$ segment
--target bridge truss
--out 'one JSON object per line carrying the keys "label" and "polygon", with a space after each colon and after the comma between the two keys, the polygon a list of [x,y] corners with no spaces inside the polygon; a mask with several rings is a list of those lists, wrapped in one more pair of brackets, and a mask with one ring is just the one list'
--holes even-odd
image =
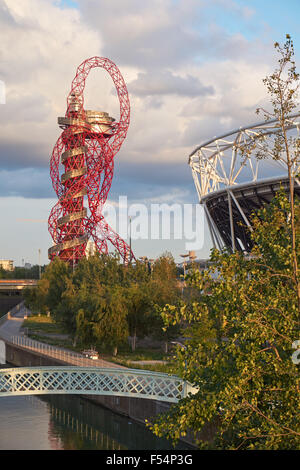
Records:
{"label": "bridge truss", "polygon": [[131,369],[118,369],[83,367],[53,367],[47,366],[45,367],[33,367],[4,369],[0,370],[0,396],[10,396],[52,394],[110,395],[150,399],[174,403],[185,397],[190,393],[196,393],[196,389],[190,384],[177,377],[162,373]]}
{"label": "bridge truss", "polygon": [[[250,217],[252,212],[271,200],[281,185],[288,191],[287,164],[286,156],[283,152],[278,158],[272,152],[276,137],[280,132],[280,125],[277,119],[273,119],[237,129],[221,136],[215,137],[195,148],[189,156],[188,162],[191,169],[199,201],[204,207],[212,239],[215,247],[220,248],[227,247],[233,251],[237,250],[247,252],[251,252],[252,244],[250,235],[251,229]],[[300,139],[299,133],[300,127],[300,112],[290,116],[287,122],[288,136]],[[300,171],[300,164],[299,159],[295,159],[292,169],[296,193],[300,195],[300,182],[297,177]]]}

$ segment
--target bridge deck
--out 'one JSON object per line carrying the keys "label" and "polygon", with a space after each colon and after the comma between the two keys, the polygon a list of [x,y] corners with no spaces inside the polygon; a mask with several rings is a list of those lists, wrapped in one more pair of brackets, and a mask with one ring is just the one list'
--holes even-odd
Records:
{"label": "bridge deck", "polygon": [[36,287],[38,282],[37,280],[27,279],[1,279],[0,282],[0,291],[19,291],[24,289],[25,288],[29,288]]}

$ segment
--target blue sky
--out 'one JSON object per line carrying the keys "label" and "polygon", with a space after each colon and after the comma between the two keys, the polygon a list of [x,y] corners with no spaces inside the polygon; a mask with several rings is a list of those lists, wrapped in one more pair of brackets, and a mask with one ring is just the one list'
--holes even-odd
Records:
{"label": "blue sky", "polygon": [[[0,208],[1,214],[0,257],[14,259],[16,265],[21,265],[23,260],[33,263],[38,261],[38,248],[42,250],[42,262],[47,263],[47,251],[52,242],[47,229],[47,220],[51,209],[57,201],[49,176],[50,155],[60,132],[57,123],[57,116],[64,114],[66,99],[76,68],[83,60],[94,55],[108,57],[117,64],[128,86],[131,104],[131,123],[126,141],[116,158],[115,172],[109,200],[117,205],[119,195],[126,195],[130,203],[160,203],[196,204],[197,199],[190,169],[187,164],[188,156],[197,145],[217,135],[256,121],[255,108],[268,103],[262,79],[273,70],[276,58],[273,46],[275,41],[283,42],[288,32],[294,40],[297,65],[300,55],[299,1],[293,0],[282,1],[204,0],[65,0],[61,2],[53,0],[0,0],[0,78],[6,86],[6,104],[0,104]],[[87,81],[86,97],[90,107],[106,109],[113,116],[118,116],[118,106],[109,77],[96,70]],[[157,241],[142,240],[132,243],[136,255],[154,257],[169,249],[177,260],[185,247],[184,240]],[[202,258],[208,255],[211,243],[205,227],[204,245],[196,254]]]}

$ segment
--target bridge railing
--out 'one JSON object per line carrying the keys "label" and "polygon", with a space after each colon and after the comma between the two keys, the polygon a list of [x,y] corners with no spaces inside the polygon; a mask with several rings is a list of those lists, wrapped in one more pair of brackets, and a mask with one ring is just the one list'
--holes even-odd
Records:
{"label": "bridge railing", "polygon": [[[115,368],[122,368],[122,366],[101,359],[93,360],[85,357],[79,353],[54,346],[38,341],[32,339],[23,334],[11,336],[12,335],[2,329],[0,332],[0,338],[7,342],[43,355],[60,361],[69,364],[81,367],[91,366]],[[24,307],[24,301],[23,301],[10,310],[7,314],[0,318],[0,326],[7,321],[22,308]]]}
{"label": "bridge railing", "polygon": [[29,367],[0,370],[0,396],[48,394],[76,394],[99,395],[111,395],[150,399],[175,403],[182,398],[186,397],[189,393],[193,394],[198,391],[178,377],[163,373],[123,368],[116,369],[95,367],[71,367],[59,366],[57,367]]}
{"label": "bridge railing", "polygon": [[81,354],[76,352],[64,349],[34,340],[23,335],[17,335],[9,338],[9,342],[16,345],[27,349],[37,353],[60,361],[69,364],[81,367],[93,366],[100,367],[119,368],[123,368],[120,365],[106,361],[102,359],[93,360],[85,357]]}

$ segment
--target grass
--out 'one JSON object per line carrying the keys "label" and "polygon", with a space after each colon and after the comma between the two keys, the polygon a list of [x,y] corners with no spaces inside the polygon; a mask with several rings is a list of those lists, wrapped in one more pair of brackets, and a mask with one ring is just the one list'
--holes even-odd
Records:
{"label": "grass", "polygon": [[133,369],[147,370],[159,372],[170,373],[175,374],[174,369],[171,363],[163,364],[159,363],[155,364],[138,364],[122,359],[123,358],[118,356],[116,357],[111,356],[109,357],[102,358],[104,359],[126,367]]}
{"label": "grass", "polygon": [[44,336],[47,335],[61,335],[66,333],[61,326],[56,323],[52,318],[44,315],[31,315],[24,321],[22,327],[27,330],[26,332],[27,336],[33,340],[39,341],[54,346],[66,348],[74,351],[71,338],[62,338],[53,336]]}
{"label": "grass", "polygon": [[138,348],[134,351],[132,351],[129,347],[127,348],[120,348],[118,356],[123,358],[122,359],[122,360],[133,361],[139,361],[168,360],[168,355],[167,357],[165,353],[163,353],[161,349],[154,349]]}
{"label": "grass", "polygon": [[[150,370],[153,371],[169,373],[174,373],[173,366],[171,362],[172,356],[170,355],[166,355],[163,351],[159,349],[143,348],[138,348],[133,353],[128,346],[120,349],[117,356],[115,357],[105,352],[103,354],[99,351],[102,358],[105,360],[116,363],[129,368],[136,369]],[[167,363],[145,364],[138,364],[134,361],[164,361]]]}
{"label": "grass", "polygon": [[59,325],[55,323],[53,319],[44,315],[39,316],[37,315],[32,315],[22,323],[24,328],[28,328],[30,334],[30,330],[32,331],[44,333],[55,334],[65,334],[65,333]]}
{"label": "grass", "polygon": [[31,339],[37,341],[53,346],[55,346],[59,348],[70,349],[68,350],[79,352],[80,350],[73,347],[72,341],[69,339],[64,339],[52,337],[47,337],[43,335],[40,335],[28,332],[27,336]]}

